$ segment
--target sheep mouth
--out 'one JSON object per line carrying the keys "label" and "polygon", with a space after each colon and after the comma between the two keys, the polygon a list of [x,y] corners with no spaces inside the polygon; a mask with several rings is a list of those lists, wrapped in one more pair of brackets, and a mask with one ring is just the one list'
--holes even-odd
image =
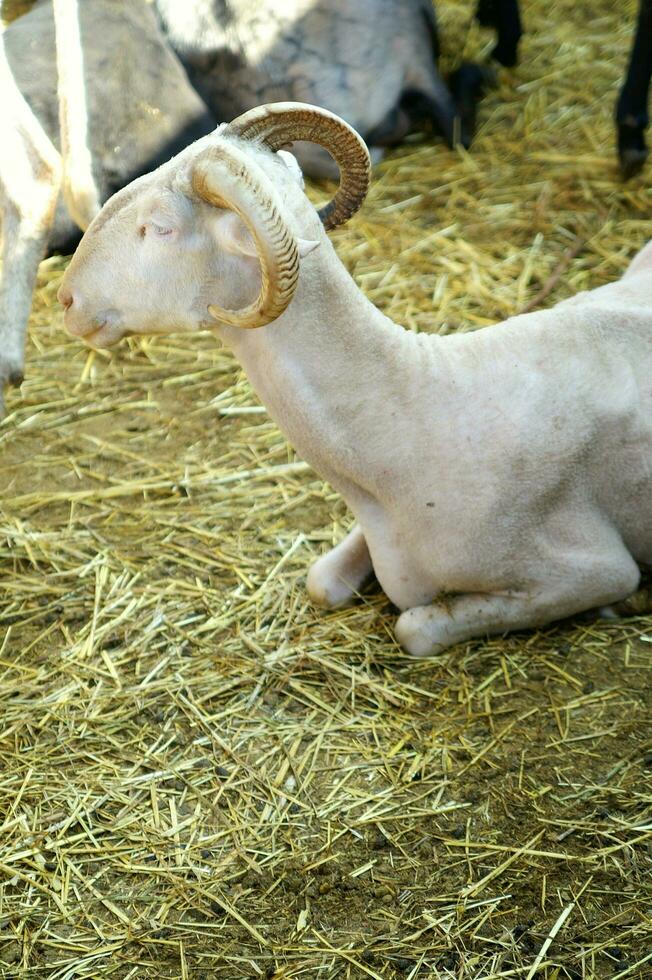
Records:
{"label": "sheep mouth", "polygon": [[103,324],[82,335],[80,339],[88,346],[95,349],[103,349],[115,345],[122,337],[125,334],[121,327],[113,324]]}
{"label": "sheep mouth", "polygon": [[82,323],[75,323],[71,316],[67,313],[64,321],[67,330],[71,335],[81,340],[87,345],[94,348],[106,348],[118,342],[124,334],[124,330],[113,314],[109,313],[93,320]]}

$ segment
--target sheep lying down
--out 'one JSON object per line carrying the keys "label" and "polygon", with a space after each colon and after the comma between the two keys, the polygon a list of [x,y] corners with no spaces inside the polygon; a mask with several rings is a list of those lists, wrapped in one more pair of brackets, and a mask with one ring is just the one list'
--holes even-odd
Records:
{"label": "sheep lying down", "polygon": [[[344,496],[358,522],[347,537],[309,569],[308,591],[315,602],[331,608],[349,601],[372,572],[400,613],[395,631],[399,641],[414,656],[427,656],[474,637],[535,626],[625,598],[637,589],[641,565],[652,565],[652,244],[641,252],[620,280],[565,301],[548,310],[521,315],[476,333],[442,337],[407,332],[378,311],[355,285],[327,239],[326,230],[348,219],[365,197],[369,176],[367,149],[354,131],[331,113],[303,105],[284,103],[256,108],[189,147],[166,164],[113,196],[90,225],[67,271],[59,294],[69,331],[96,347],[108,347],[129,332],[151,333],[212,328],[236,354],[266,408],[301,455]],[[306,197],[296,161],[278,149],[295,139],[311,139],[327,149],[340,165],[341,183],[334,199],[318,213]]]}

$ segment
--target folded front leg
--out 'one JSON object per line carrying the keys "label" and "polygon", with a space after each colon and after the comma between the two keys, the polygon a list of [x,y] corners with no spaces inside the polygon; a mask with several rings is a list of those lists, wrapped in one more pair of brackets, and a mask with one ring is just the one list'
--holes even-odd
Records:
{"label": "folded front leg", "polygon": [[601,565],[594,561],[578,562],[573,576],[566,570],[557,569],[532,592],[457,595],[445,598],[428,606],[418,606],[403,612],[396,624],[396,637],[407,652],[416,657],[424,657],[434,655],[455,644],[478,637],[505,633],[509,631],[537,627],[585,610],[623,600],[637,589],[641,571],[623,547],[612,559]]}
{"label": "folded front leg", "polygon": [[309,570],[307,581],[307,589],[312,601],[321,606],[333,608],[340,606],[351,600],[364,582],[371,574],[373,570],[368,548],[363,533],[356,525],[349,534],[333,549],[318,559]]}

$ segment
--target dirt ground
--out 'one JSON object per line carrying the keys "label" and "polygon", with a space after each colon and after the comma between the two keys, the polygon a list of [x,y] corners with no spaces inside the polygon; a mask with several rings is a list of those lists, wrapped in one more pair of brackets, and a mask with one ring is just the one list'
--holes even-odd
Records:
{"label": "dirt ground", "polygon": [[[56,291],[66,260],[44,262],[31,323],[25,383],[8,395],[9,416],[0,429],[0,978],[421,978],[578,980],[652,977],[652,619],[645,601],[614,621],[587,615],[542,630],[458,646],[435,659],[412,661],[393,640],[394,609],[373,585],[351,608],[330,613],[312,608],[303,588],[309,561],[341,537],[351,520],[341,499],[294,455],[251,392],[240,369],[209,335],[126,341],[110,353],[91,353],[63,333]],[[358,284],[382,309],[408,328],[442,332],[487,326],[523,307],[562,269],[548,303],[615,278],[650,234],[652,164],[634,181],[622,185],[616,169],[611,119],[633,25],[634,3],[526,2],[521,66],[504,73],[481,107],[479,135],[469,155],[418,137],[379,165],[364,212],[332,237]],[[486,56],[491,36],[471,24],[469,3],[439,3],[445,63]]]}

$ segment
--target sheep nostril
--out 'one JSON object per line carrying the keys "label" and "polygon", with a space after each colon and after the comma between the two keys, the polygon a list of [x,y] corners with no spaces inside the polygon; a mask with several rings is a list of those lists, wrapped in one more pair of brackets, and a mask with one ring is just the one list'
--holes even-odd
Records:
{"label": "sheep nostril", "polygon": [[66,311],[73,305],[73,296],[71,292],[62,286],[59,290],[57,295],[60,302]]}

